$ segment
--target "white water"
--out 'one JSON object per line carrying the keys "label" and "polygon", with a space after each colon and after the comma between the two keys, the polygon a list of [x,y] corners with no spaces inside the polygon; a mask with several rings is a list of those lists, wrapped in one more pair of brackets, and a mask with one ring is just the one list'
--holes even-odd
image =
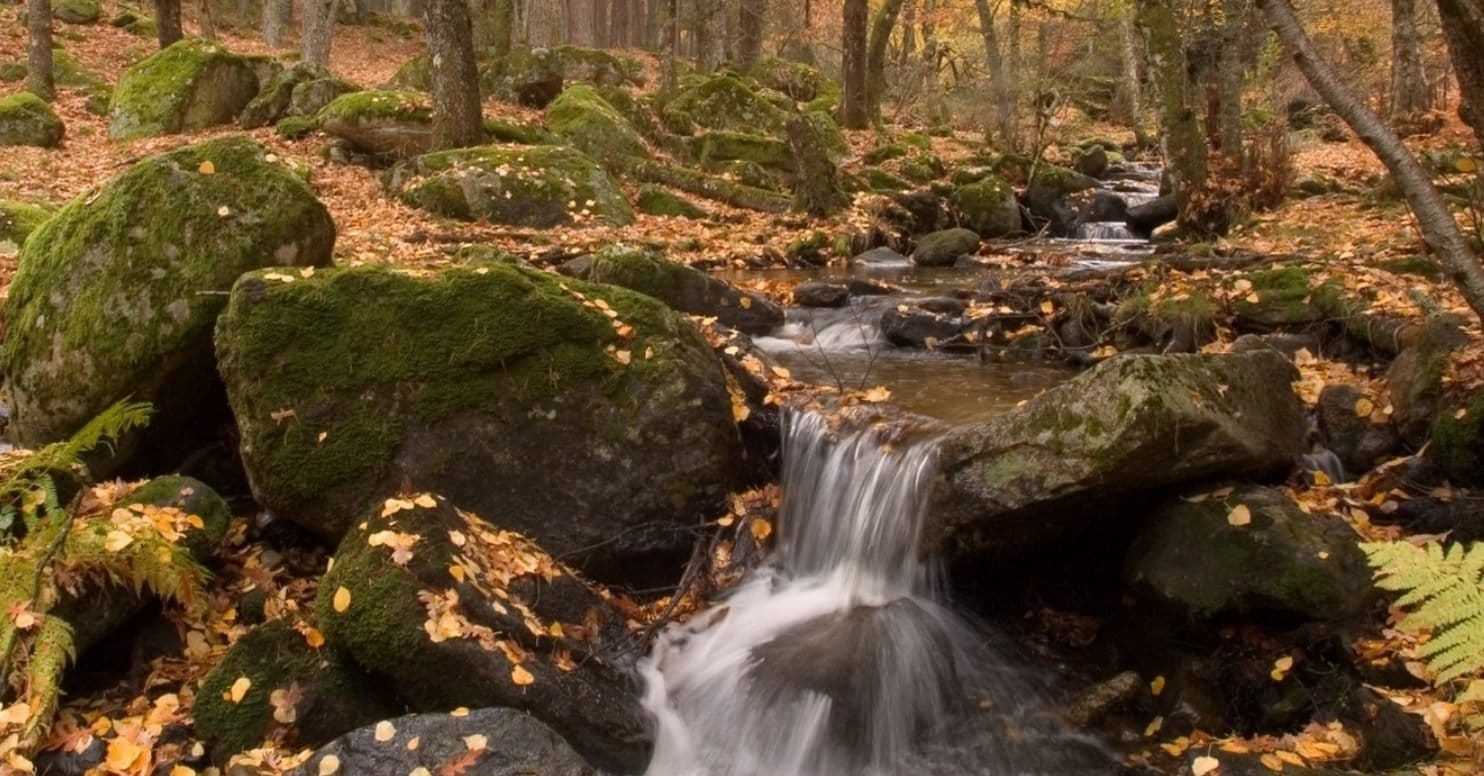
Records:
{"label": "white water", "polygon": [[744,580],[725,602],[665,631],[640,667],[646,686],[644,704],[657,721],[656,745],[648,776],[838,776],[916,774],[1087,774],[1111,772],[1105,763],[1090,764],[1088,743],[1065,734],[1045,716],[1039,691],[986,642],[988,637],[943,604],[929,569],[918,557],[917,545],[935,461],[936,443],[879,428],[835,433],[821,414],[790,412],[785,421],[783,497],[777,550],[770,563]]}

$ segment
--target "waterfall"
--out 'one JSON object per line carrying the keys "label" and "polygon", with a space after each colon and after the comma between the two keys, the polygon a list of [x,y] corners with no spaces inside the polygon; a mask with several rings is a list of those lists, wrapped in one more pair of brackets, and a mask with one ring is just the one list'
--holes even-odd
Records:
{"label": "waterfall", "polygon": [[648,776],[894,776],[898,774],[1105,774],[1113,769],[1093,743],[1067,733],[1049,713],[1039,686],[1009,658],[1006,644],[948,607],[931,568],[919,558],[918,541],[935,468],[936,440],[880,425],[853,431],[838,430],[821,413],[790,411],[785,419],[782,500],[777,548],[769,563],[751,574],[721,603],[665,630],[639,668],[646,684],[644,703],[657,722],[656,745]]}

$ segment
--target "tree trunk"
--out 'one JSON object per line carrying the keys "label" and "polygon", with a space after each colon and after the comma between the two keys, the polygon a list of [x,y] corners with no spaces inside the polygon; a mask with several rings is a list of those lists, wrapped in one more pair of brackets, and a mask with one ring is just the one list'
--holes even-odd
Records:
{"label": "tree trunk", "polygon": [[281,48],[285,44],[284,34],[292,13],[292,0],[263,0],[263,34],[264,40],[270,47]]}
{"label": "tree trunk", "polygon": [[766,13],[766,0],[741,0],[739,11],[738,65],[745,71],[751,70],[760,60],[764,17]]}
{"label": "tree trunk", "polygon": [[1442,29],[1461,94],[1459,115],[1473,130],[1480,147],[1484,150],[1484,54],[1484,0],[1437,0]]}
{"label": "tree trunk", "polygon": [[665,54],[662,65],[662,85],[665,90],[672,90],[677,85],[677,59],[679,55],[680,35],[680,0],[668,0],[667,15],[664,26]]}
{"label": "tree trunk", "polygon": [[490,55],[496,59],[507,57],[512,51],[515,33],[515,0],[493,0],[491,8],[491,17],[488,23]]}
{"label": "tree trunk", "polygon": [[1188,218],[1193,202],[1193,194],[1204,186],[1207,176],[1206,149],[1197,114],[1192,108],[1189,93],[1191,87],[1183,43],[1170,0],[1138,0],[1138,23],[1147,32],[1154,82],[1159,94],[1159,116],[1164,135],[1164,154],[1180,212],[1182,225],[1195,225],[1198,219]]}
{"label": "tree trunk", "polygon": [[200,33],[200,37],[206,40],[216,41],[217,35],[210,0],[201,0],[201,10],[199,18]]}
{"label": "tree trunk", "polygon": [[54,69],[52,37],[52,13],[50,0],[28,0],[26,9],[28,34],[27,89],[41,99],[51,101],[55,96]]}
{"label": "tree trunk", "polygon": [[611,44],[616,47],[629,47],[634,45],[633,34],[635,16],[638,4],[637,0],[615,0],[611,3],[612,17]]}
{"label": "tree trunk", "polygon": [[432,149],[439,150],[479,145],[484,138],[477,69],[467,0],[428,0],[425,10],[425,20],[430,69],[430,88],[433,106],[432,119]]}
{"label": "tree trunk", "polygon": [[1141,92],[1139,48],[1133,15],[1129,12],[1119,20],[1120,44],[1120,77],[1115,92],[1113,115],[1115,119],[1134,129],[1137,141],[1142,144],[1145,139],[1140,115],[1141,111]]}
{"label": "tree trunk", "polygon": [[1247,0],[1222,0],[1223,22],[1221,33],[1222,46],[1218,56],[1217,83],[1220,101],[1218,112],[1218,127],[1217,136],[1220,150],[1222,154],[1240,165],[1243,155],[1241,119],[1242,115],[1242,91],[1244,70],[1242,57],[1245,22],[1248,10]]}
{"label": "tree trunk", "polygon": [[[1287,0],[1258,0],[1278,36],[1311,85],[1385,165],[1405,197],[1425,240],[1436,254],[1471,308],[1484,319],[1484,271],[1449,210],[1426,173],[1398,136],[1345,85],[1316,51]],[[1455,0],[1440,0],[1440,5]],[[1474,49],[1476,60],[1479,49]]]}
{"label": "tree trunk", "polygon": [[1430,108],[1428,91],[1423,77],[1422,62],[1422,43],[1416,22],[1415,0],[1392,0],[1392,54],[1390,114],[1394,119],[1426,111]]}
{"label": "tree trunk", "polygon": [[885,72],[888,44],[895,26],[903,4],[903,0],[885,0],[872,21],[867,50],[867,89],[868,111],[870,116],[879,118],[881,105],[886,89]]}
{"label": "tree trunk", "polygon": [[180,40],[183,36],[181,21],[181,0],[154,0],[155,17],[158,43],[162,49]]}
{"label": "tree trunk", "polygon": [[988,0],[976,0],[975,4],[980,24],[980,29],[985,51],[986,64],[990,81],[991,101],[995,107],[993,125],[990,131],[1005,148],[1013,146],[1013,125],[1009,119],[1014,107],[1008,103],[1013,92],[1004,72],[1004,54],[999,42],[995,25],[994,11]]}
{"label": "tree trunk", "polygon": [[305,0],[303,6],[303,14],[301,22],[301,58],[304,62],[325,67],[329,66],[330,56],[337,11],[338,0]]}
{"label": "tree trunk", "polygon": [[844,0],[843,13],[843,102],[842,107],[843,125],[850,129],[862,129],[868,126],[870,114],[868,100],[866,55],[868,4],[867,0]]}

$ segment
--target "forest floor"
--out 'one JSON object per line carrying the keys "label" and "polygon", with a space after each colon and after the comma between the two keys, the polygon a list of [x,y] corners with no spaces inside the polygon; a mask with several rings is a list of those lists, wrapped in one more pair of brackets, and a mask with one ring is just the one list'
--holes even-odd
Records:
{"label": "forest floor", "polygon": [[[285,141],[270,127],[249,132],[275,154],[310,171],[310,183],[339,228],[334,258],[341,264],[379,263],[426,267],[452,262],[452,250],[464,242],[494,245],[547,265],[620,241],[662,248],[669,258],[711,268],[784,266],[784,245],[812,230],[840,226],[797,215],[772,216],[707,202],[710,219],[691,221],[640,214],[632,226],[536,230],[451,222],[412,208],[385,194],[371,170],[327,160],[321,135]],[[191,688],[247,627],[236,619],[237,603],[249,589],[264,592],[268,616],[306,616],[314,604],[315,580],[328,559],[323,551],[275,548],[251,537],[247,520],[237,521],[212,587],[212,601],[204,618],[180,622],[186,653],[150,664],[136,686],[71,698],[49,740],[51,747],[76,750],[96,737],[108,740],[108,763],[115,773],[149,773],[151,765],[200,745],[194,741],[160,742],[161,731],[189,715]],[[1288,200],[1280,208],[1253,216],[1222,241],[1190,247],[1216,256],[1242,252],[1295,255],[1324,263],[1324,271],[1350,289],[1365,290],[1376,314],[1412,319],[1437,310],[1457,311],[1469,320],[1470,343],[1455,359],[1449,378],[1459,390],[1484,388],[1484,333],[1455,290],[1445,283],[1387,271],[1388,261],[1423,255],[1420,237],[1404,205],[1358,192]],[[55,105],[68,128],[60,149],[0,148],[0,198],[60,205],[105,181],[144,156],[240,129],[122,142],[108,140],[106,119],[87,112],[83,94],[63,88]],[[372,87],[388,82],[399,65],[422,52],[421,37],[393,27],[345,26],[336,33],[331,70],[360,85]],[[1322,763],[1344,754],[1345,742],[1324,727],[1285,737],[1217,741],[1197,735],[1164,742],[1152,726],[1150,756],[1158,756],[1157,742],[1173,757],[1194,746],[1269,754],[1278,762]],[[127,66],[153,51],[156,43],[104,24],[84,28],[61,25],[59,41],[81,66],[114,84]],[[1343,143],[1313,143],[1297,148],[1292,159],[1298,179],[1321,172],[1353,192],[1369,191],[1385,174],[1369,150],[1353,139]],[[1460,739],[1453,705],[1434,691],[1418,691],[1394,698],[1425,719],[1457,762],[1426,766],[1426,774],[1469,773],[1478,743]],[[1295,494],[1309,509],[1346,515],[1361,537],[1395,538],[1395,530],[1369,524],[1358,507],[1377,495],[1369,479],[1351,485],[1298,488]],[[1300,392],[1311,405],[1324,383],[1350,382],[1364,389],[1376,412],[1388,413],[1378,373],[1321,359],[1300,359]],[[1416,638],[1388,627],[1367,648],[1376,655],[1400,654],[1419,669]],[[303,759],[292,747],[258,749],[238,757],[239,764],[280,772]],[[936,150],[948,163],[979,148],[979,135],[961,132],[954,138],[935,138]],[[1167,274],[1162,293],[1179,294],[1184,287],[1221,280],[1222,270]],[[25,58],[24,29],[12,23],[0,31],[0,61]],[[235,51],[274,54],[255,34],[221,30],[220,40]],[[739,514],[770,516],[777,492],[758,492],[739,498]],[[1452,116],[1442,133],[1419,141],[1419,147],[1440,147],[1464,138],[1463,129]],[[486,115],[540,121],[538,112],[490,100]],[[847,134],[857,152],[876,146],[879,134],[871,130]],[[0,296],[15,270],[16,255],[0,255]],[[1115,133],[1114,128],[1086,125],[1081,136]],[[843,220],[870,218],[859,203]],[[787,288],[763,286],[760,290],[784,298]],[[1231,339],[1225,336],[1206,349],[1223,350]],[[104,20],[120,8],[104,2]]]}

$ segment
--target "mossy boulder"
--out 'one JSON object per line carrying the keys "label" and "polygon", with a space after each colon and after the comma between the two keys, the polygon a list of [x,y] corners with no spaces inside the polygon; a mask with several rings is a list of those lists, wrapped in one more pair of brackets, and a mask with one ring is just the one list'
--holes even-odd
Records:
{"label": "mossy boulder", "polygon": [[621,56],[599,49],[574,45],[562,45],[551,49],[559,65],[563,78],[569,82],[578,82],[599,86],[622,86],[628,84],[641,85],[644,80],[644,64],[635,58]]}
{"label": "mossy boulder", "polygon": [[421,54],[409,60],[399,67],[387,84],[388,90],[405,90],[427,92],[431,90],[431,62],[428,54]]}
{"label": "mossy boulder", "polygon": [[1245,277],[1251,288],[1246,294],[1233,294],[1232,308],[1238,323],[1247,327],[1262,330],[1310,324],[1325,320],[1341,312],[1338,305],[1339,293],[1337,285],[1333,281],[1313,282],[1318,280],[1308,268],[1294,265],[1250,272]]}
{"label": "mossy boulder", "polygon": [[0,365],[12,403],[10,434],[17,443],[31,448],[67,437],[103,409],[126,396],[155,404],[151,425],[118,444],[114,463],[139,453],[166,466],[192,452],[228,415],[211,354],[212,326],[236,277],[249,270],[272,265],[321,266],[329,264],[336,234],[330,216],[304,182],[279,163],[265,161],[266,150],[246,136],[229,136],[146,158],[92,194],[74,200],[28,237],[4,310],[10,333],[0,349]]}
{"label": "mossy boulder", "polygon": [[599,772],[581,758],[564,738],[531,715],[518,709],[496,707],[469,710],[465,713],[434,712],[390,718],[391,739],[384,738],[385,725],[361,727],[316,750],[301,766],[289,772],[289,776],[315,776],[338,765],[337,774],[437,774],[442,768],[469,755],[469,738],[477,735],[487,742],[475,769],[467,772],[472,776],[600,776]]}
{"label": "mossy boulder", "polygon": [[944,442],[939,465],[946,481],[936,494],[927,541],[955,555],[989,554],[1041,546],[1070,534],[1083,535],[1116,532],[1146,514],[1140,500],[1161,494],[1162,490],[1217,476],[1264,475],[1287,471],[1304,447],[1305,413],[1291,386],[1298,371],[1278,353],[1262,351],[1242,354],[1149,356],[1124,356],[1110,360],[988,422],[953,432]]}
{"label": "mossy boulder", "polygon": [[627,635],[624,616],[606,601],[605,594],[523,535],[504,529],[431,494],[421,494],[374,504],[340,543],[332,569],[320,580],[318,609],[328,644],[347,650],[358,663],[376,672],[411,709],[425,711],[500,706],[525,710],[561,733],[595,764],[623,773],[637,772],[648,759],[649,723],[626,674],[603,656],[619,653]]}
{"label": "mossy boulder", "polygon": [[970,229],[957,228],[929,233],[916,238],[916,248],[911,257],[918,266],[952,266],[959,257],[966,254],[972,255],[977,251],[980,241],[979,235]]}
{"label": "mossy boulder", "polygon": [[1385,375],[1387,396],[1393,407],[1392,421],[1404,441],[1413,448],[1420,448],[1427,440],[1436,418],[1444,406],[1446,397],[1443,380],[1451,354],[1468,342],[1463,320],[1456,315],[1444,314],[1429,317],[1392,362]]}
{"label": "mossy boulder", "polygon": [[529,145],[551,144],[557,142],[556,138],[549,132],[540,126],[521,121],[491,118],[486,118],[483,123],[486,135],[491,141]]}
{"label": "mossy boulder", "polygon": [[[224,764],[232,755],[256,747],[274,736],[293,741],[295,746],[310,747],[321,745],[348,731],[398,713],[399,707],[379,691],[381,684],[340,651],[326,646],[312,647],[301,632],[287,622],[279,620],[254,627],[228,649],[223,659],[203,678],[193,709],[196,736],[205,741],[211,761]],[[233,685],[245,678],[249,683],[246,692],[234,698]],[[279,721],[285,716],[284,709],[293,712],[291,721]]]}
{"label": "mossy boulder", "polygon": [[749,133],[720,130],[711,130],[702,133],[693,140],[696,157],[703,165],[729,161],[746,161],[763,167],[791,169],[793,159],[788,143],[778,139]]}
{"label": "mossy boulder", "polygon": [[949,198],[959,215],[962,225],[987,239],[1004,237],[1020,233],[1022,223],[1020,207],[1013,189],[1002,179],[992,176],[985,176],[974,182],[959,186]]}
{"label": "mossy boulder", "polygon": [[32,204],[0,199],[0,255],[14,254],[23,246],[28,236],[51,216],[52,210]]}
{"label": "mossy boulder", "polygon": [[1114,322],[1126,340],[1120,343],[1129,348],[1152,345],[1167,353],[1190,353],[1216,338],[1221,308],[1209,294],[1198,288],[1168,294],[1155,283],[1132,292],[1120,303],[1114,317]]}
{"label": "mossy boulder", "polygon": [[777,137],[782,135],[788,114],[759,95],[740,77],[734,74],[723,73],[699,80],[671,97],[662,108],[665,114],[678,113],[704,128],[761,134]]}
{"label": "mossy boulder", "polygon": [[589,157],[576,149],[560,146],[487,146],[426,154],[397,167],[390,177],[391,189],[410,205],[450,218],[535,227],[547,227],[577,223],[625,225],[633,222],[633,210],[611,177]]}
{"label": "mossy boulder", "polygon": [[548,107],[545,116],[548,128],[558,137],[594,158],[606,162],[629,157],[649,158],[650,154],[639,135],[624,117],[590,87],[582,84],[569,85]]}
{"label": "mossy boulder", "polygon": [[1427,449],[1428,458],[1438,463],[1454,485],[1477,486],[1484,484],[1484,422],[1484,392],[1477,392],[1444,404],[1434,420]]}
{"label": "mossy boulder", "polygon": [[842,92],[839,84],[826,76],[818,69],[806,64],[775,58],[762,59],[751,71],[751,75],[764,86],[782,93],[794,101],[814,104],[815,108],[828,111],[839,104]]}
{"label": "mossy boulder", "polygon": [[652,215],[679,217],[694,220],[706,218],[707,212],[695,204],[663,187],[652,184],[645,184],[640,187],[636,204],[638,211]]}
{"label": "mossy boulder", "polygon": [[1339,620],[1362,613],[1374,596],[1366,559],[1357,546],[1354,530],[1336,516],[1306,513],[1282,490],[1246,485],[1172,499],[1157,510],[1149,525],[1141,531],[1126,560],[1125,578],[1129,585],[1192,616],[1207,617],[1222,614],[1282,614],[1316,620]]}
{"label": "mossy boulder", "polygon": [[313,64],[300,62],[273,75],[257,96],[244,109],[239,120],[243,128],[253,128],[275,124],[283,118],[291,116],[303,117],[314,116],[336,98],[359,90],[355,85],[333,77],[326,69]]}
{"label": "mossy boulder", "polygon": [[1097,187],[1097,181],[1079,172],[1055,165],[1042,164],[1034,168],[1034,176],[1027,185],[1024,198],[1027,207],[1032,217],[1043,222],[1049,222],[1051,234],[1058,236],[1070,236],[1075,232],[1080,206],[1073,195]]}
{"label": "mossy boulder", "polygon": [[425,94],[409,91],[368,90],[345,94],[333,100],[320,111],[316,117],[323,131],[347,141],[356,151],[388,158],[405,159],[426,153],[432,146],[432,107],[430,98]]}
{"label": "mossy boulder", "polygon": [[263,62],[232,53],[218,44],[195,39],[183,39],[130,67],[121,78],[110,102],[108,137],[118,140],[188,132],[232,122],[259,92],[264,81],[259,79],[265,68]]}
{"label": "mossy boulder", "polygon": [[206,561],[227,536],[232,515],[229,505],[218,493],[205,483],[190,477],[178,475],[166,475],[149,480],[131,492],[118,506],[126,509],[136,505],[178,510],[182,513],[200,518],[200,525],[182,535],[179,541],[197,561]]}
{"label": "mossy boulder", "polygon": [[549,550],[591,569],[690,546],[689,526],[727,491],[736,476],[740,446],[720,365],[693,325],[654,300],[622,289],[589,284],[502,262],[487,262],[424,277],[375,267],[331,270],[284,284],[274,272],[249,274],[237,283],[216,335],[219,365],[239,428],[243,459],[257,499],[276,514],[330,539],[339,538],[367,508],[404,483],[436,490],[535,538]]}
{"label": "mossy boulder", "polygon": [[53,148],[60,144],[65,132],[64,124],[49,104],[30,92],[20,92],[0,99],[0,146],[29,146]]}
{"label": "mossy boulder", "polygon": [[782,324],[784,317],[782,309],[760,294],[739,289],[720,279],[686,265],[666,260],[655,252],[614,245],[595,254],[588,277],[591,281],[625,287],[656,298],[678,311],[694,315],[713,316],[721,323],[748,334],[767,334]]}
{"label": "mossy boulder", "polygon": [[282,118],[275,126],[275,131],[280,137],[291,140],[304,138],[319,128],[319,122],[312,118],[293,116]]}
{"label": "mossy boulder", "polygon": [[69,24],[88,25],[97,23],[101,16],[101,10],[98,0],[57,0],[52,5],[52,15],[57,20]]}

